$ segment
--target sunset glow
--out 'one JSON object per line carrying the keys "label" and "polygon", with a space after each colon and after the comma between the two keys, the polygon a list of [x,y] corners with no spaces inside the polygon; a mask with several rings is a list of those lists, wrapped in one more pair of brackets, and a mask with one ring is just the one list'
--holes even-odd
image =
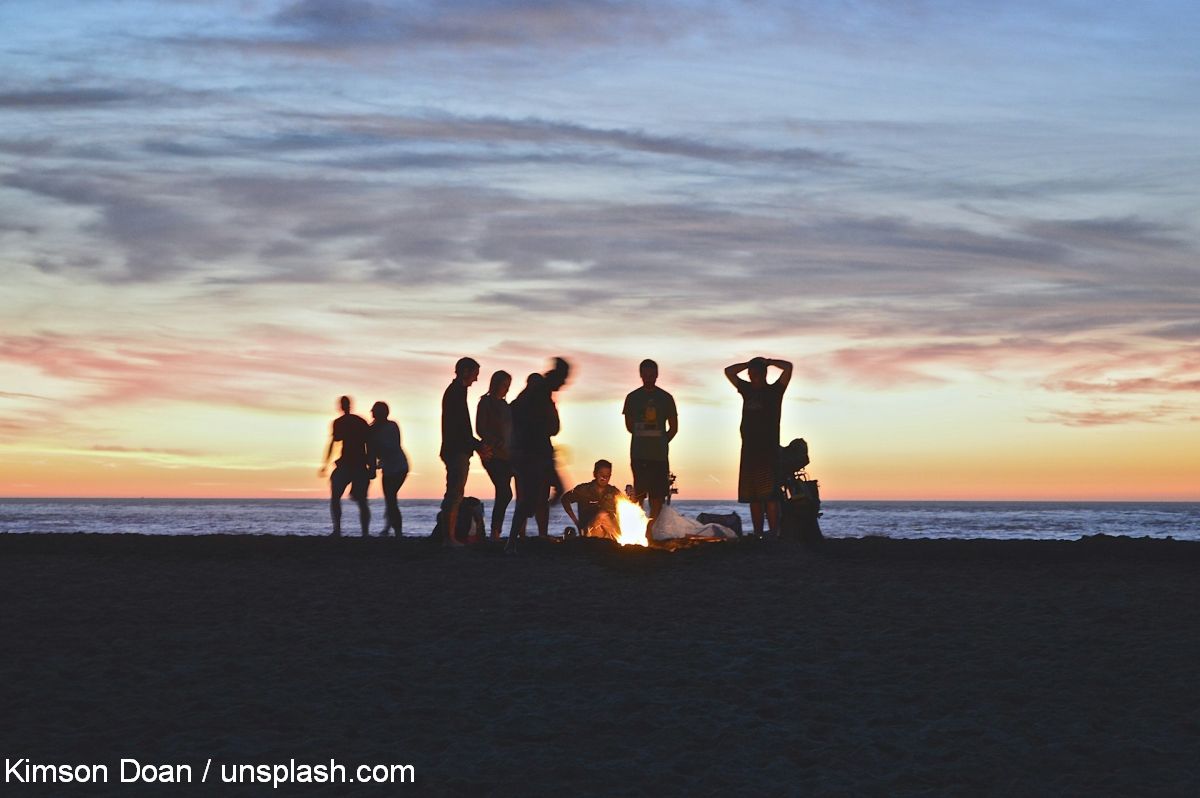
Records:
{"label": "sunset glow", "polygon": [[[721,372],[759,353],[796,364],[783,412],[783,439],[807,438],[824,499],[1200,499],[1200,62],[1194,40],[1200,9],[1195,3],[749,3],[337,2],[314,0],[94,3],[0,3],[0,275],[0,496],[321,497],[328,489],[317,473],[338,396],[349,393],[362,416],[380,398],[390,404],[414,468],[400,498],[440,497],[439,400],[460,355],[476,357],[483,373],[468,395],[471,411],[497,368],[515,375],[509,399],[556,354],[572,362],[571,380],[558,395],[560,466],[568,485],[584,480],[597,458],[614,462],[613,484],[631,482],[621,399],[638,384],[637,362],[654,357],[679,409],[680,432],[670,448],[682,499],[736,496],[741,400]],[[477,459],[466,490],[489,501],[493,490]]]}

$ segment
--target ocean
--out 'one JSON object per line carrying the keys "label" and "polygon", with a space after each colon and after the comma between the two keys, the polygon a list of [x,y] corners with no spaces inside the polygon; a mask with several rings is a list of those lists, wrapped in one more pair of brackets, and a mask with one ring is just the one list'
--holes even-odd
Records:
{"label": "ocean", "polygon": [[[821,528],[826,536],[844,538],[879,536],[902,539],[935,538],[1041,539],[1068,540],[1099,534],[1118,536],[1200,540],[1200,502],[986,502],[824,501]],[[0,533],[129,533],[155,535],[242,534],[314,536],[330,532],[328,500],[304,499],[267,500],[77,499],[0,499]],[[405,536],[422,536],[430,533],[438,510],[437,500],[401,500]],[[675,501],[673,509],[690,518],[701,512],[740,514],[745,530],[750,528],[748,508],[733,501]],[[357,535],[358,515],[353,502],[343,500],[343,531]],[[559,535],[570,521],[558,506],[551,509],[550,534]],[[372,536],[382,527],[383,502],[372,499]],[[537,531],[531,521],[528,532]]]}

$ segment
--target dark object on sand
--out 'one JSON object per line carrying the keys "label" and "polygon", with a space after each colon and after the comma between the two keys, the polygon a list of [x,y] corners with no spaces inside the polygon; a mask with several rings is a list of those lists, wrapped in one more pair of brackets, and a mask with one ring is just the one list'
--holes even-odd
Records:
{"label": "dark object on sand", "polygon": [[[475,497],[466,497],[461,501],[456,526],[456,537],[459,542],[467,542],[474,535],[476,540],[482,540],[485,536],[483,518],[483,503]],[[438,511],[435,526],[430,537],[431,541],[443,542],[445,538],[445,528],[442,511]]]}
{"label": "dark object on sand", "polygon": [[782,525],[784,537],[810,546],[818,546],[824,539],[819,525],[820,509],[819,484],[817,480],[800,478],[789,480],[785,487],[785,497],[782,509]]}
{"label": "dark object on sand", "polygon": [[803,438],[792,439],[788,445],[780,448],[780,467],[785,479],[790,475],[794,475],[802,471],[811,463],[807,443]]}
{"label": "dark object on sand", "polygon": [[733,530],[738,537],[743,535],[741,518],[736,512],[727,514],[705,513],[701,513],[697,516],[697,520],[702,524],[717,524]]}
{"label": "dark object on sand", "polygon": [[818,546],[823,539],[819,524],[820,510],[819,484],[817,480],[809,479],[804,468],[811,462],[806,441],[800,437],[780,449],[780,471],[782,478],[783,501],[781,525],[783,537],[811,546]]}

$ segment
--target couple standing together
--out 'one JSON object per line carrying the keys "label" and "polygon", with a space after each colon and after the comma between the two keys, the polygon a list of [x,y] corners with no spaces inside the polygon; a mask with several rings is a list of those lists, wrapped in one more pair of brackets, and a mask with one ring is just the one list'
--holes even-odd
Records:
{"label": "couple standing together", "polygon": [[343,396],[338,400],[342,415],[333,421],[330,440],[318,476],[326,476],[336,441],[342,443],[341,452],[330,478],[331,495],[330,506],[334,537],[341,537],[341,498],[349,486],[351,497],[358,506],[362,536],[366,537],[369,531],[370,513],[367,497],[370,481],[381,471],[386,510],[386,523],[379,535],[385,538],[391,529],[398,539],[402,534],[402,518],[396,495],[409,473],[409,464],[401,444],[401,436],[398,424],[388,418],[390,411],[386,402],[376,402],[370,410],[374,421],[369,425],[361,416],[351,413],[351,397]]}

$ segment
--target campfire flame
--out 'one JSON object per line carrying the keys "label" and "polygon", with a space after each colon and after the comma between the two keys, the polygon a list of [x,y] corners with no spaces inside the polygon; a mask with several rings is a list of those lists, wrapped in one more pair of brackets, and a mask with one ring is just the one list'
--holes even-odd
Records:
{"label": "campfire flame", "polygon": [[640,506],[623,496],[618,496],[616,506],[620,531],[618,541],[622,545],[632,545],[646,547],[648,543],[645,536],[648,518]]}

